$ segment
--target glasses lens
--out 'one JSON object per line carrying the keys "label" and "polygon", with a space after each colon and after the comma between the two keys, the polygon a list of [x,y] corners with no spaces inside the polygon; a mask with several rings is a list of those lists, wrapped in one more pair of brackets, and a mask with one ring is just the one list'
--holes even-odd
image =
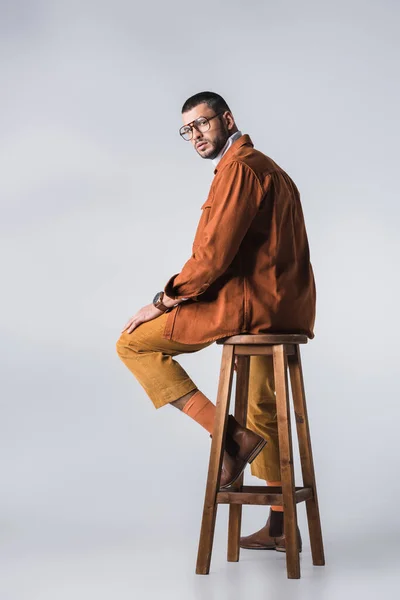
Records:
{"label": "glasses lens", "polygon": [[180,135],[181,135],[183,139],[187,141],[191,139],[192,135],[192,131],[190,127],[185,126],[180,129]]}
{"label": "glasses lens", "polygon": [[204,117],[199,117],[195,122],[196,125],[200,132],[204,132],[208,130],[209,128],[209,123],[208,119]]}

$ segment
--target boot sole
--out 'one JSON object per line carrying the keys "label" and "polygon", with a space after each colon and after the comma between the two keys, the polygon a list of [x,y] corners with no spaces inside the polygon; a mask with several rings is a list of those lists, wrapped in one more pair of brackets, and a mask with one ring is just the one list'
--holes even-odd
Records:
{"label": "boot sole", "polygon": [[244,464],[242,469],[237,474],[234,479],[232,479],[229,483],[222,486],[221,485],[219,489],[225,490],[233,485],[244,471],[247,465],[251,463],[261,451],[267,443],[267,440],[262,439],[253,450],[249,456]]}
{"label": "boot sole", "polygon": [[[276,545],[272,546],[265,546],[257,545],[259,546],[245,545],[241,543],[239,544],[241,548],[245,549],[266,550],[275,550],[282,553],[286,553],[286,549],[284,548],[280,548]],[[299,548],[299,553],[301,553],[303,548]]]}
{"label": "boot sole", "polygon": [[250,464],[256,457],[261,451],[267,443],[267,440],[262,439],[259,443],[255,448],[248,459],[247,458],[247,463]]}
{"label": "boot sole", "polygon": [[240,548],[245,549],[265,550],[274,550],[277,548],[274,546],[258,546],[244,545],[240,544]]}

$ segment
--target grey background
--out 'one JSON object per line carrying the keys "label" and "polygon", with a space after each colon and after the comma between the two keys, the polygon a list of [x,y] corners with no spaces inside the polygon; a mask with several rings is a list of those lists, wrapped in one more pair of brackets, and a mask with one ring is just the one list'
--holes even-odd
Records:
{"label": "grey background", "polygon": [[[0,150],[1,242],[1,387],[0,452],[2,491],[0,496],[1,600],[168,598],[222,599],[243,597],[348,598],[359,592],[369,599],[394,587],[399,556],[398,469],[398,274],[399,5],[394,1],[210,2],[47,1],[1,2],[0,28],[1,124]],[[325,568],[312,568],[304,505],[297,507],[304,541],[301,581],[286,581],[284,554],[242,551],[240,564],[225,562],[227,509],[220,507],[210,576],[194,575],[209,450],[209,434],[171,406],[157,411],[115,352],[115,343],[123,325],[189,258],[193,234],[213,176],[212,162],[203,160],[178,135],[181,105],[188,96],[206,89],[221,93],[230,105],[239,128],[250,135],[256,147],[277,161],[293,178],[300,188],[317,287],[316,338],[302,351],[327,563]],[[179,359],[204,393],[215,400],[221,348],[214,345],[196,355]],[[267,508],[244,507],[243,528],[245,535],[264,525]],[[260,482],[247,471],[246,482]]]}

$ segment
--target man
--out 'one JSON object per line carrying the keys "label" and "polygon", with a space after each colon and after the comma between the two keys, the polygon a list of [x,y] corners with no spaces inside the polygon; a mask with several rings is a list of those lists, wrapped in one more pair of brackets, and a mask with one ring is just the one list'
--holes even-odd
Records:
{"label": "man", "polygon": [[[192,254],[179,273],[171,277],[162,291],[157,293],[152,302],[144,307],[128,320],[117,343],[118,354],[143,387],[157,409],[167,404],[174,406],[195,420],[212,434],[216,407],[199,389],[173,357],[179,354],[199,351],[220,338],[240,333],[292,332],[304,333],[313,338],[316,292],[299,192],[290,177],[273,160],[254,148],[250,136],[239,131],[230,108],[221,96],[212,92],[201,92],[189,98],[182,107],[183,125],[180,130],[181,137],[192,144],[199,156],[212,161],[214,166],[214,178],[199,221],[192,248]],[[250,360],[250,376],[247,427],[243,427],[229,414],[221,478],[221,487],[229,487],[251,461],[251,474],[267,481],[268,485],[281,485],[276,413],[276,401],[271,356],[253,356]],[[282,507],[272,505],[266,524],[257,532],[240,540],[242,547],[285,551]]]}

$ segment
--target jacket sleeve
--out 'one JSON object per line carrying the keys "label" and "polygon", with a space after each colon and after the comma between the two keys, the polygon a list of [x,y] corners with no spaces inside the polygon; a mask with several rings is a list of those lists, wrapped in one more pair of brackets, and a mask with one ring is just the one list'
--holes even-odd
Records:
{"label": "jacket sleeve", "polygon": [[191,298],[200,295],[221,275],[226,271],[236,254],[244,237],[250,226],[258,210],[265,193],[257,176],[251,168],[241,161],[232,161],[218,174],[214,184],[214,196],[210,210],[209,220],[201,232],[191,257],[184,265],[181,272],[171,277],[163,291],[172,299]]}

